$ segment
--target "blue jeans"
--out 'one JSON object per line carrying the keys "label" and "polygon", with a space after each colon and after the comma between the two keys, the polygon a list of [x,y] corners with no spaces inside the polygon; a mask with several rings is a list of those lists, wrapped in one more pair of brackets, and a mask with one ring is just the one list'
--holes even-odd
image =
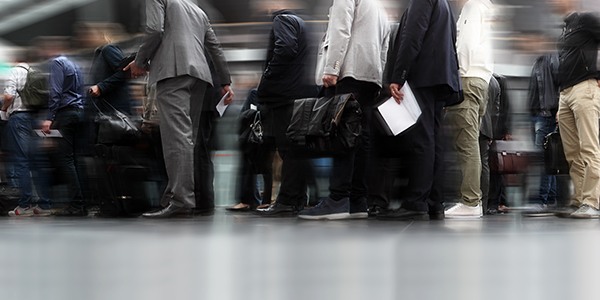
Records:
{"label": "blue jeans", "polygon": [[[8,135],[10,143],[10,154],[14,167],[21,193],[19,201],[19,206],[24,208],[30,206],[33,195],[32,179],[36,182],[36,188],[39,198],[38,205],[45,209],[50,208],[50,202],[47,191],[36,171],[33,159],[38,153],[36,144],[37,140],[34,136],[33,130],[36,121],[33,113],[27,112],[18,112],[11,115],[8,122]],[[32,177],[32,173],[37,175]]]}
{"label": "blue jeans", "polygon": [[[552,175],[547,175],[543,172],[540,179],[540,185],[538,198],[540,203],[546,205],[550,203],[554,203],[556,201],[557,193],[557,185],[556,176]],[[556,126],[557,126],[555,117],[544,117],[538,116],[534,117],[535,139],[535,144],[539,149],[543,151],[544,138],[548,134],[556,130]]]}

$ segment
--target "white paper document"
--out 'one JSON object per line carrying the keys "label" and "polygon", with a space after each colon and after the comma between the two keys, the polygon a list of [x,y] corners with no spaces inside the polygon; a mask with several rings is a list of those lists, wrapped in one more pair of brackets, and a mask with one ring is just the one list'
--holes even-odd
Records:
{"label": "white paper document", "polygon": [[59,130],[52,129],[51,128],[50,133],[46,133],[39,129],[34,130],[34,131],[38,137],[56,137],[61,138],[62,136],[62,135]]}
{"label": "white paper document", "polygon": [[225,104],[225,99],[229,96],[229,92],[227,92],[220,100],[216,106],[216,110],[217,110],[220,116],[221,117],[222,117],[225,111],[228,106],[228,105]]}
{"label": "white paper document", "polygon": [[394,98],[390,98],[378,107],[379,112],[393,135],[398,135],[414,125],[417,121],[421,114],[421,110],[415,96],[407,83],[405,83],[401,90],[404,94],[404,98],[399,105]]}

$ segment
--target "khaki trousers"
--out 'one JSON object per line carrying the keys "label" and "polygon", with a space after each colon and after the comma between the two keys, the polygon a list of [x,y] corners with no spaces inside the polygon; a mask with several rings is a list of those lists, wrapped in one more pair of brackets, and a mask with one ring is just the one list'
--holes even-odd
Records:
{"label": "khaki trousers", "polygon": [[462,83],[464,95],[464,101],[456,106],[452,106],[447,108],[446,120],[449,125],[451,138],[457,153],[460,169],[462,174],[460,190],[461,203],[471,206],[475,206],[481,203],[482,194],[480,185],[481,171],[482,166],[481,161],[479,143],[479,134],[481,119],[484,114],[487,105],[489,85],[484,79],[474,78],[462,78]]}
{"label": "khaki trousers", "polygon": [[600,102],[600,89],[596,80],[588,80],[566,89],[560,93],[559,109],[558,113],[560,133],[562,140],[566,158],[570,167],[570,176],[574,186],[574,194],[571,201],[572,205],[580,206],[584,203],[599,210],[600,184],[600,155],[599,132]]}

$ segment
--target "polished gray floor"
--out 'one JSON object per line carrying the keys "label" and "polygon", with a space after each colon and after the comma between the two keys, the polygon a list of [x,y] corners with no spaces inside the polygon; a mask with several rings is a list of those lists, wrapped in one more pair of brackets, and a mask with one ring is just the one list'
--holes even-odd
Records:
{"label": "polished gray floor", "polygon": [[230,214],[220,208],[214,216],[162,221],[138,219],[114,219],[86,218],[70,219],[48,218],[0,219],[0,300],[45,299],[51,300],[138,299],[373,299],[598,299],[600,236],[600,220],[570,220],[553,218],[523,218],[515,213],[472,221],[385,222],[375,220],[312,222],[290,219],[263,219],[247,214]]}

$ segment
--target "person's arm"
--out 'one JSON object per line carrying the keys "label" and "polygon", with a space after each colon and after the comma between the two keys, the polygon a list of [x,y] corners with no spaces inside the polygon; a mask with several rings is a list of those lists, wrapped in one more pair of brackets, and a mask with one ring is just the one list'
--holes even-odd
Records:
{"label": "person's arm", "polygon": [[392,77],[392,82],[401,86],[405,83],[413,63],[421,51],[422,46],[425,35],[429,27],[432,12],[433,8],[433,4],[431,0],[422,0],[418,1],[413,1],[406,13],[404,23],[400,29],[400,38],[396,64]]}
{"label": "person's arm", "polygon": [[224,53],[218,40],[207,18],[206,24],[205,43],[205,48],[209,56],[212,61],[222,87],[221,95],[229,94],[225,100],[224,99],[225,104],[230,104],[233,100],[235,95],[233,91],[230,86],[232,81],[231,80],[230,72],[227,63]]}
{"label": "person's arm", "polygon": [[529,81],[528,96],[529,107],[531,116],[536,116],[540,109],[539,92],[538,78],[536,70],[540,67],[540,62],[542,58],[541,57],[536,60],[532,69]]}
{"label": "person's arm", "polygon": [[396,63],[392,74],[390,88],[390,94],[395,98],[398,103],[403,99],[403,94],[401,90],[407,79],[414,62],[421,51],[425,35],[429,28],[433,8],[433,4],[431,0],[422,0],[418,1],[412,1],[408,9],[404,14],[399,31],[398,51],[396,54]]}
{"label": "person's arm", "polygon": [[347,53],[348,46],[351,38],[352,27],[356,5],[355,1],[343,0],[334,0],[330,12],[330,16],[328,25],[327,34],[329,41],[327,56],[325,60],[323,79],[323,86],[328,87],[335,86]]}
{"label": "person's arm", "polygon": [[[598,42],[600,43],[600,16],[594,13],[590,13],[585,15],[584,20],[583,20],[585,25]],[[598,70],[598,75],[597,77],[598,85],[600,88],[600,70]]]}
{"label": "person's arm", "polygon": [[2,105],[0,111],[6,112],[12,105],[20,87],[18,85],[18,75],[14,68],[13,68],[5,82],[5,86]]}
{"label": "person's arm", "polygon": [[63,69],[61,65],[58,61],[54,60],[50,63],[49,88],[49,94],[48,113],[46,119],[42,124],[42,131],[50,134],[50,128],[54,120],[57,111],[59,107],[62,96],[62,92],[64,81],[64,74]]}
{"label": "person's arm", "polygon": [[136,59],[123,69],[125,71],[131,70],[131,74],[135,77],[144,75],[148,67],[149,63],[158,49],[162,41],[164,32],[165,13],[166,5],[165,0],[146,0],[146,34],[142,43],[136,55]]}
{"label": "person's arm", "polygon": [[282,69],[276,67],[296,57],[299,51],[298,34],[299,36],[298,28],[291,22],[290,17],[276,16],[273,21],[274,47],[272,56],[265,69],[264,76],[267,78],[279,75],[277,71],[281,72]]}
{"label": "person's arm", "polygon": [[[114,73],[110,76],[97,83],[98,93],[97,95],[93,94],[91,95],[96,97],[108,93],[125,84],[127,78],[126,73],[118,68],[120,63],[124,57],[122,51],[117,47],[113,45],[109,45],[104,47],[101,54],[103,61],[98,63],[107,63],[111,69]],[[93,91],[94,87],[91,88]]]}

